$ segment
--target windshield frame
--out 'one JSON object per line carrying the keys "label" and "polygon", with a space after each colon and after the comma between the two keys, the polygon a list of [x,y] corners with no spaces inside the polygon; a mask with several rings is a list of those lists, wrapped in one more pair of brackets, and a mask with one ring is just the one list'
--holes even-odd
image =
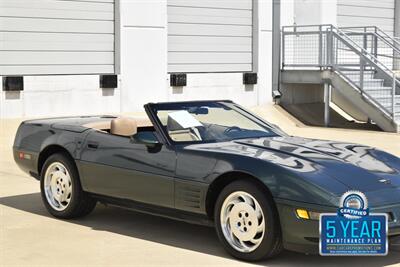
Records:
{"label": "windshield frame", "polygon": [[173,140],[169,135],[157,114],[158,111],[169,110],[181,110],[179,109],[174,109],[181,104],[183,110],[185,105],[190,105],[195,104],[201,106],[205,106],[217,103],[231,108],[253,122],[267,129],[272,133],[271,137],[282,136],[282,133],[271,124],[263,119],[248,111],[239,105],[229,100],[222,100],[214,101],[210,100],[208,101],[192,101],[172,102],[150,103],[145,106],[146,110],[151,114],[152,120],[156,127],[161,133],[168,144],[176,146],[177,145],[203,144],[212,143],[220,143],[243,139],[262,138],[267,138],[265,137],[257,137],[237,138],[230,140],[221,141],[217,140],[195,141],[183,141],[177,142]]}

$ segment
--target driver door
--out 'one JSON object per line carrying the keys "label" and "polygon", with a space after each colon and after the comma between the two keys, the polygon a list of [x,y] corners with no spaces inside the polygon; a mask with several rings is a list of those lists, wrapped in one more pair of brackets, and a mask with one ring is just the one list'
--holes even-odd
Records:
{"label": "driver door", "polygon": [[87,191],[102,195],[123,199],[127,199],[143,203],[156,205],[173,208],[174,204],[174,174],[176,162],[176,153],[163,145],[156,149],[150,149],[144,144],[135,143],[131,138],[109,134],[104,132],[93,131],[87,136],[84,146],[83,152],[81,158],[80,170],[84,187]]}

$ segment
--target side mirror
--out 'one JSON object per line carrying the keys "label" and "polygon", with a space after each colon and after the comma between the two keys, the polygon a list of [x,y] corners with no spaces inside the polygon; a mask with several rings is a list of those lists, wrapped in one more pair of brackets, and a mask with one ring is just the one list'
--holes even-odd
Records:
{"label": "side mirror", "polygon": [[145,131],[143,132],[139,132],[132,136],[132,138],[131,138],[134,143],[143,144],[150,148],[154,148],[162,144],[158,141],[158,140],[154,132],[149,131]]}

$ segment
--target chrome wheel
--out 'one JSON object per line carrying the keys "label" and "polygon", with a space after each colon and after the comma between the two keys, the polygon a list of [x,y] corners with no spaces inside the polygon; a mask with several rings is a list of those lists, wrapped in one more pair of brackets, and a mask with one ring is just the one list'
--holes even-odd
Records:
{"label": "chrome wheel", "polygon": [[45,194],[48,204],[54,209],[58,211],[62,211],[66,209],[71,201],[72,191],[72,183],[70,175],[66,167],[62,163],[58,162],[53,162],[47,169],[44,178],[44,186]]}
{"label": "chrome wheel", "polygon": [[248,193],[240,191],[236,191],[229,195],[225,200],[221,208],[220,221],[223,234],[228,243],[237,251],[247,253],[254,251],[259,247],[265,234],[265,220],[263,212],[260,205],[254,197]]}

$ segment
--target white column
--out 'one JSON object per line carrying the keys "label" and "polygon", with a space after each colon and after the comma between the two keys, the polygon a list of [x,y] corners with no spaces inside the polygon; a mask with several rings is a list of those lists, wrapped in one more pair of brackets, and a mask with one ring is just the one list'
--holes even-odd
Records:
{"label": "white column", "polygon": [[122,112],[137,111],[143,111],[143,105],[148,102],[167,101],[168,97],[168,92],[166,88],[167,60],[167,0],[147,1],[121,0],[121,69],[122,84],[121,99]]}
{"label": "white column", "polygon": [[329,83],[325,82],[324,85],[324,121],[325,127],[328,127],[330,123],[330,112],[331,86]]}

